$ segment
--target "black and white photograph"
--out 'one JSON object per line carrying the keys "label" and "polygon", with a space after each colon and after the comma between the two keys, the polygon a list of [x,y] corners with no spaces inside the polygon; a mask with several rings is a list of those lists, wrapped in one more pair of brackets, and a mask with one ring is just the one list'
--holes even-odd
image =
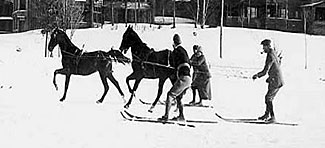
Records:
{"label": "black and white photograph", "polygon": [[0,148],[136,148],[262,148],[320,148],[325,147],[325,0],[0,0]]}

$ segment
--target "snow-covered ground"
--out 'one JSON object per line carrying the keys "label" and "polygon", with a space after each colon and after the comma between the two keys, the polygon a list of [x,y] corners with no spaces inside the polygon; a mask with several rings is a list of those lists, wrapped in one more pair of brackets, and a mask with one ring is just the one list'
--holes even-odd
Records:
{"label": "snow-covered ground", "polygon": [[[110,83],[110,90],[102,105],[94,103],[102,96],[103,88],[98,73],[88,76],[72,76],[66,102],[58,102],[63,93],[64,77],[58,74],[57,81],[60,91],[56,91],[52,83],[53,73],[55,69],[61,68],[60,59],[57,55],[58,51],[56,47],[54,58],[44,58],[45,37],[38,30],[14,34],[0,34],[0,147],[9,148],[31,147],[36,148],[60,148],[64,147],[75,148],[114,147],[168,148],[181,147],[192,148],[203,147],[241,147],[259,148],[276,147],[288,148],[321,147],[325,146],[325,99],[325,37],[272,31],[235,28],[224,28],[222,59],[220,59],[219,44],[219,28],[196,29],[191,25],[178,25],[175,30],[165,26],[159,30],[157,26],[139,25],[134,29],[148,46],[159,50],[172,48],[172,37],[174,33],[179,33],[183,41],[183,45],[191,56],[193,54],[192,47],[195,42],[203,46],[205,54],[211,66],[213,95],[213,100],[207,103],[214,105],[214,109],[194,108],[185,108],[185,116],[189,119],[201,119],[218,120],[214,115],[215,111],[226,117],[241,118],[252,118],[260,116],[264,111],[264,97],[267,87],[264,78],[254,81],[249,77],[263,69],[265,54],[260,54],[261,48],[260,41],[268,37],[275,41],[277,49],[283,50],[284,57],[282,67],[285,81],[285,85],[276,97],[274,103],[276,116],[278,121],[298,123],[298,127],[292,127],[277,125],[258,125],[226,123],[222,122],[212,125],[198,125],[194,128],[157,124],[130,122],[123,120],[119,113],[122,109],[124,104],[115,87]],[[75,45],[82,47],[87,51],[100,50],[108,50],[112,47],[118,48],[122,39],[122,35],[126,29],[123,24],[112,27],[108,24],[102,29],[98,28],[77,30],[72,40]],[[157,80],[143,80],[136,94],[137,98],[133,102],[129,110],[139,115],[160,117],[164,110],[163,106],[157,106],[152,114],[145,112],[150,107],[141,104],[138,100],[140,98],[148,102],[154,101],[157,90]],[[114,63],[114,74],[126,95],[125,99],[129,98],[125,79],[132,71],[130,65],[123,65]],[[171,85],[167,80],[161,100],[164,100]],[[189,91],[184,97],[184,102],[189,102],[193,94]],[[193,36],[193,31],[197,32],[197,37]]]}

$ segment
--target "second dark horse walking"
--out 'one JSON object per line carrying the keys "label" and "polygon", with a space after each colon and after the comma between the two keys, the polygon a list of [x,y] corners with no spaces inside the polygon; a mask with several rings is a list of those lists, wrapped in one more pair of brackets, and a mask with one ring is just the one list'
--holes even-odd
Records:
{"label": "second dark horse walking", "polygon": [[[157,96],[155,100],[149,110],[151,112],[157,103],[161,95],[163,90],[163,86],[167,78],[169,78],[173,84],[176,81],[175,68],[168,65],[173,65],[172,56],[170,50],[155,51],[147,46],[140,38],[137,34],[132,28],[133,27],[128,27],[124,34],[123,33],[123,38],[120,46],[120,50],[125,53],[126,53],[130,47],[131,49],[133,62],[132,60],[132,66],[133,72],[126,79],[127,85],[131,95],[130,99],[124,107],[128,108],[132,101],[134,94],[138,87],[140,82],[143,78],[154,79],[159,79]],[[131,80],[136,80],[132,89],[131,88],[129,82]]]}
{"label": "second dark horse walking", "polygon": [[56,28],[51,32],[51,37],[48,48],[51,53],[56,45],[60,46],[62,57],[62,64],[63,68],[55,70],[54,74],[53,83],[58,90],[56,82],[56,75],[61,74],[66,76],[64,94],[60,101],[64,101],[66,97],[67,91],[69,84],[71,75],[89,75],[98,71],[101,79],[104,86],[104,93],[101,98],[96,103],[102,103],[108,91],[109,87],[106,78],[108,78],[116,87],[121,95],[124,96],[124,95],[119,85],[117,80],[113,77],[112,72],[112,64],[113,60],[117,60],[120,63],[129,63],[130,59],[124,56],[120,51],[116,50],[110,50],[109,52],[99,51],[90,52],[82,53],[82,51],[72,43],[66,34],[61,30]]}

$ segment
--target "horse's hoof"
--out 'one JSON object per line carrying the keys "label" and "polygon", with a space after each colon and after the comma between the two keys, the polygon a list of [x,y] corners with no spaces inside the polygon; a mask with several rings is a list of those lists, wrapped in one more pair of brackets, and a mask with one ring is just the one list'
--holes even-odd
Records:
{"label": "horse's hoof", "polygon": [[127,109],[129,108],[129,105],[124,105],[124,108]]}
{"label": "horse's hoof", "polygon": [[149,110],[147,111],[150,113],[152,113],[154,108],[154,106],[151,106]]}
{"label": "horse's hoof", "polygon": [[55,83],[54,86],[56,90],[57,91],[58,91],[58,87]]}
{"label": "horse's hoof", "polygon": [[61,99],[58,101],[62,102],[66,99]]}
{"label": "horse's hoof", "polygon": [[101,100],[96,101],[97,104],[100,104],[104,101]]}

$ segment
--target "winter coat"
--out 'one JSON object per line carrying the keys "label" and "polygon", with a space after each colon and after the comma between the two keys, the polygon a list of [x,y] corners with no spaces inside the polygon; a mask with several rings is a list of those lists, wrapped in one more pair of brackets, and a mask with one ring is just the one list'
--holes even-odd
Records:
{"label": "winter coat", "polygon": [[271,52],[266,53],[268,54],[267,55],[264,68],[263,69],[261,72],[257,73],[257,75],[259,78],[265,75],[266,75],[267,72],[269,76],[266,81],[266,82],[270,84],[268,85],[274,88],[279,88],[283,86],[284,84],[284,83],[281,70],[280,67],[280,60],[278,56],[277,57],[273,49],[269,51]]}
{"label": "winter coat", "polygon": [[199,57],[194,54],[193,54],[190,60],[191,67],[192,65],[193,67],[193,80],[194,82],[195,78],[207,79],[211,77],[211,75],[209,71],[208,65],[204,55],[203,54],[199,56]]}
{"label": "winter coat", "polygon": [[177,68],[177,76],[190,76],[190,75],[189,58],[187,53],[185,49],[180,45],[177,45],[174,49],[172,53],[173,59],[173,67]]}

